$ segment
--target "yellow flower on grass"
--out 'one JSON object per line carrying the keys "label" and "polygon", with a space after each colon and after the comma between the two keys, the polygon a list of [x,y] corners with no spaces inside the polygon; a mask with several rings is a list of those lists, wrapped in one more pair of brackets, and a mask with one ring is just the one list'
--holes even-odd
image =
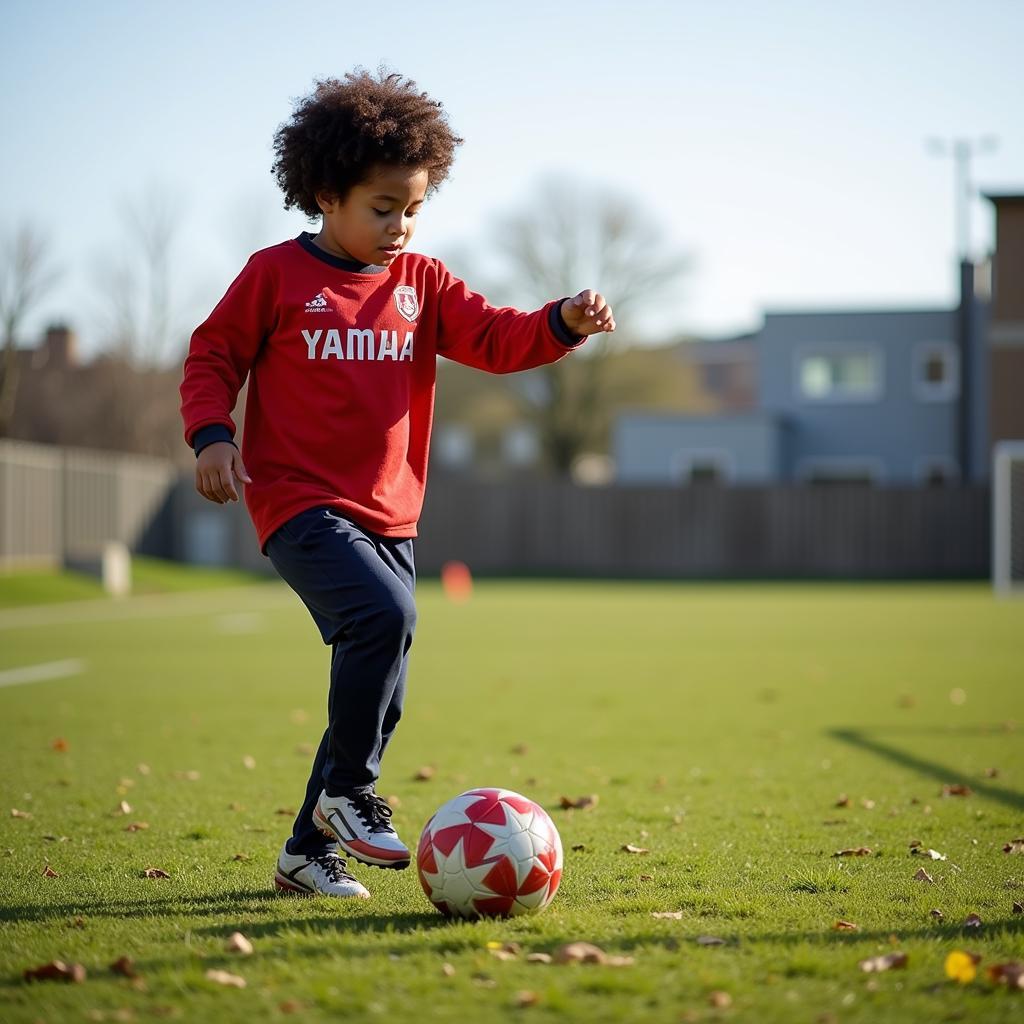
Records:
{"label": "yellow flower on grass", "polygon": [[950,953],[945,960],[945,972],[947,977],[962,984],[970,983],[975,978],[977,971],[976,965],[981,960],[980,956],[962,951],[957,950]]}

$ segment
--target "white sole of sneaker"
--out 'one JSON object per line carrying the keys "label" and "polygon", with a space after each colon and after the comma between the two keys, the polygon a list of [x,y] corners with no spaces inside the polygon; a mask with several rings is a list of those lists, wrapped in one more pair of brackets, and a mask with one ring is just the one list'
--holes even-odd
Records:
{"label": "white sole of sneaker", "polygon": [[[301,884],[277,871],[275,875],[275,888],[284,893],[313,897],[318,895],[314,890]],[[356,892],[343,896],[339,894],[330,894],[331,898],[348,898],[367,899],[371,898],[369,893]]]}
{"label": "white sole of sneaker", "polygon": [[343,850],[360,863],[387,869],[402,870],[410,866],[411,856],[396,855],[390,858],[375,851],[360,840],[350,840],[339,833],[327,818],[323,816],[317,804],[312,812],[313,824],[324,836],[336,842]]}

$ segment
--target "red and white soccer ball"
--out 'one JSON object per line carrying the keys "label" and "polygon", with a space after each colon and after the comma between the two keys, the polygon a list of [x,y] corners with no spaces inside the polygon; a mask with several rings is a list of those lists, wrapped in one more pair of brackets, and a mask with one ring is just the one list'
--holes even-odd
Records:
{"label": "red and white soccer ball", "polygon": [[484,788],[466,791],[441,806],[424,827],[416,854],[419,880],[428,898],[443,915],[473,918],[491,916],[513,916],[539,912],[553,900],[561,878],[563,854],[559,833],[545,810],[526,797],[506,789]]}

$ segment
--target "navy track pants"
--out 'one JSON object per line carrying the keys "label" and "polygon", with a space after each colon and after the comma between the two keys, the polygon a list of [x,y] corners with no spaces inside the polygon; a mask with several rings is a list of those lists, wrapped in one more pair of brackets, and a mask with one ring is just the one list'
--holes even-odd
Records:
{"label": "navy track pants", "polygon": [[340,791],[366,791],[379,777],[381,759],[401,717],[410,650],[416,622],[413,538],[388,538],[369,531],[330,508],[318,507],[300,512],[272,534],[264,547],[276,570],[306,605],[325,643],[332,648],[328,702],[328,724],[315,757],[302,808],[295,821],[288,847],[289,853],[317,855],[331,846],[313,825],[312,811],[323,788],[333,795]]}

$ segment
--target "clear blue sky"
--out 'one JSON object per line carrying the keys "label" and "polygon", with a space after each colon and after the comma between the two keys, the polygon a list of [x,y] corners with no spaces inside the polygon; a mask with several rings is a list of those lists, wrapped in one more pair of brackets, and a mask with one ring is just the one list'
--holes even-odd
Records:
{"label": "clear blue sky", "polygon": [[[531,183],[553,171],[624,189],[650,210],[673,243],[692,252],[697,262],[669,316],[679,330],[721,334],[754,327],[765,307],[912,307],[953,303],[952,163],[926,154],[924,137],[997,134],[1001,147],[975,162],[975,179],[984,188],[1023,190],[1024,5],[1014,0],[869,0],[856,6],[816,2],[467,3],[138,3],[5,0],[0,55],[4,149],[0,226],[6,230],[28,217],[47,231],[64,275],[32,321],[67,318],[90,350],[99,341],[102,304],[95,269],[127,251],[117,208],[158,188],[178,197],[183,211],[175,251],[175,297],[181,323],[196,325],[254,249],[293,236],[309,225],[299,213],[283,211],[270,171],[272,132],[316,78],[386,62],[444,102],[454,127],[465,138],[451,179],[424,211],[413,248],[432,254],[485,243],[492,215],[528,200]],[[992,221],[988,203],[974,206],[974,246],[981,253],[991,245]]]}

